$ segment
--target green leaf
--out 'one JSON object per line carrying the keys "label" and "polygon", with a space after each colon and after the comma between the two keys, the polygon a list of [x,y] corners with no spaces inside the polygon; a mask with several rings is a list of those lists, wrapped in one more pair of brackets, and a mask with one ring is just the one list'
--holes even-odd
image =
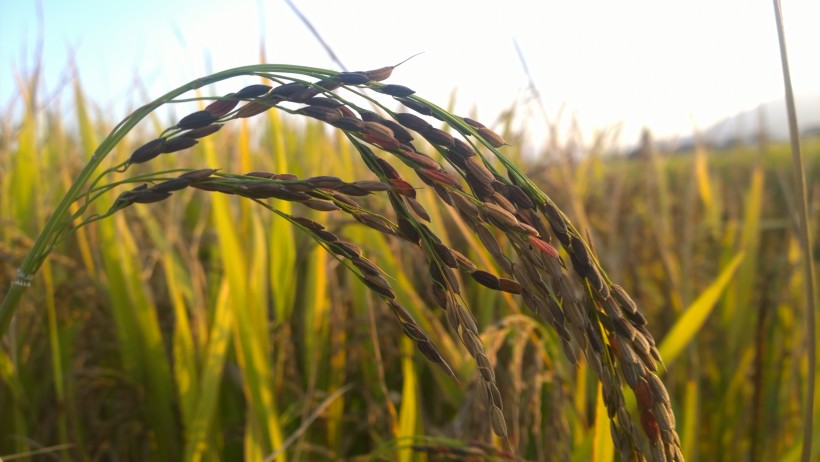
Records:
{"label": "green leaf", "polygon": [[671,364],[699,331],[702,326],[715,306],[719,298],[731,280],[744,258],[744,252],[740,252],[733,259],[722,271],[715,281],[687,308],[660,344],[659,351],[666,364]]}
{"label": "green leaf", "polygon": [[603,399],[603,394],[601,385],[599,383],[598,387],[597,398],[595,427],[593,445],[593,456],[592,460],[596,462],[610,462],[614,460],[614,454],[615,450],[610,431],[610,420],[607,413],[606,405]]}

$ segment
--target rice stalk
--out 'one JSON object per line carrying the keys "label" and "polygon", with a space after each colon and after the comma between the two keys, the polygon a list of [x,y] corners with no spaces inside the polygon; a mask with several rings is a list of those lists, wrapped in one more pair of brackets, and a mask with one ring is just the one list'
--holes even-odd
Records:
{"label": "rice stalk", "polygon": [[[229,196],[247,198],[278,215],[322,246],[375,296],[383,300],[417,350],[454,379],[457,375],[430,335],[422,329],[398,299],[388,276],[355,245],[313,221],[293,214],[292,207],[311,209],[371,228],[387,238],[404,240],[425,259],[432,293],[449,326],[474,361],[488,421],[495,434],[511,449],[501,390],[474,317],[461,295],[468,278],[493,290],[520,296],[529,308],[556,331],[567,360],[575,365],[585,359],[600,379],[601,398],[609,418],[613,444],[622,459],[683,460],[669,397],[657,374],[661,358],[643,315],[627,292],[608,278],[589,242],[560,209],[500,149],[508,144],[503,137],[475,120],[459,117],[421,98],[406,86],[378,82],[387,71],[338,72],[294,66],[258,65],[221,72],[187,84],[134,112],[104,140],[45,226],[0,309],[0,326],[4,332],[29,280],[48,255],[52,245],[71,232],[63,218],[73,202],[82,201],[70,218],[79,228],[137,204],[150,204],[167,200],[188,188],[214,193],[214,227],[218,236],[230,294],[236,308],[233,336],[249,411],[245,438],[247,454],[260,456],[282,446],[283,437],[273,390],[274,375],[267,359],[270,348],[260,269],[265,268],[260,222],[230,215]],[[170,171],[134,175],[128,179],[104,183],[109,176],[126,174],[133,167],[162,161],[163,156],[177,156],[198,145],[211,165],[219,163],[213,140],[222,125],[275,111],[315,120],[342,131],[376,179],[352,180],[327,175],[262,172],[235,174],[202,169],[170,177]],[[182,93],[244,73],[265,79],[272,85],[254,85],[217,99],[209,105],[186,116],[137,149],[127,159],[92,177],[104,158],[141,119],[163,104],[181,101]],[[492,258],[500,274],[484,270],[456,252],[427,224],[434,218],[415,197],[415,187],[429,188],[436,199],[456,212]],[[142,337],[149,344],[155,343],[156,323],[148,317],[117,321],[125,342]],[[89,205],[126,184],[138,185],[121,193],[105,213],[89,214]],[[400,435],[416,430],[412,399],[400,412]],[[624,383],[640,397],[637,415],[630,414],[624,401]],[[123,298],[139,281],[131,274],[118,274]],[[369,196],[387,196],[389,212],[368,207]],[[381,101],[386,96],[418,113],[396,112]],[[171,432],[159,434],[169,455],[176,453]],[[414,371],[405,368],[405,386],[413,388]],[[425,117],[441,120],[451,131],[435,128]],[[412,172],[413,178],[401,177],[393,162]],[[167,371],[162,367],[153,381],[167,381]],[[240,155],[240,168],[250,168],[247,155]],[[122,232],[126,225],[119,213],[114,221]],[[444,165],[425,151],[431,149],[445,160]],[[145,359],[134,353],[134,364],[144,364]],[[106,269],[115,273],[114,261],[109,258]],[[112,228],[104,225],[108,239],[113,239]],[[643,439],[632,421],[640,421]],[[415,396],[412,389],[406,388],[406,399]],[[379,114],[362,107],[366,104],[379,110]],[[145,298],[136,304],[151,306]]]}

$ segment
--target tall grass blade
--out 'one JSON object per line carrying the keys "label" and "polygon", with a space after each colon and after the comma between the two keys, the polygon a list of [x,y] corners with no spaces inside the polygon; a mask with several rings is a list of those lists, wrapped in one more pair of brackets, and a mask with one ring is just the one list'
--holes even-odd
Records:
{"label": "tall grass blade", "polygon": [[676,360],[679,355],[699,331],[742,262],[745,254],[741,252],[724,268],[718,276],[684,312],[660,343],[659,350],[667,366]]}
{"label": "tall grass blade", "polygon": [[614,460],[615,449],[610,434],[610,424],[606,406],[603,400],[603,388],[599,383],[597,387],[596,399],[594,433],[593,446],[593,455],[592,460],[595,462],[610,462]]}
{"label": "tall grass blade", "polygon": [[700,387],[697,380],[691,379],[686,381],[682,415],[683,427],[681,431],[682,449],[684,454],[691,458],[696,457],[696,445],[699,435],[698,421],[699,417]]}
{"label": "tall grass blade", "polygon": [[709,155],[705,147],[698,143],[695,148],[694,156],[695,178],[697,184],[698,194],[704,209],[705,216],[710,230],[714,233],[718,231],[720,224],[721,203],[713,185],[713,180],[710,175],[709,168]]}
{"label": "tall grass blade", "polygon": [[[53,377],[52,380],[57,401],[60,407],[58,429],[59,438],[61,443],[67,443],[69,439],[67,414],[70,409],[66,400],[65,379],[62,349],[62,343],[60,337],[60,329],[58,325],[55,298],[54,275],[49,261],[43,265],[42,272],[46,296],[46,308]],[[61,460],[68,461],[68,453],[60,452]]]}
{"label": "tall grass blade", "polygon": [[[267,318],[263,315],[265,308],[258,299],[253,299],[249,294],[250,279],[261,275],[250,273],[248,252],[241,243],[255,240],[240,237],[236,218],[231,207],[231,198],[226,196],[212,197],[213,211],[213,223],[219,237],[220,256],[228,282],[230,295],[235,318],[233,337],[247,401],[248,411],[245,439],[248,451],[247,457],[252,459],[256,453],[259,457],[281,446],[283,438],[273,392],[273,377],[268,354]],[[213,144],[209,139],[202,143],[208,162],[212,165],[219,164]],[[285,460],[284,455],[279,457],[280,462]]]}
{"label": "tall grass blade", "polygon": [[807,373],[806,396],[804,406],[804,421],[802,462],[810,462],[812,455],[812,440],[815,411],[815,387],[817,362],[816,341],[816,318],[815,277],[812,243],[809,220],[808,197],[806,185],[806,171],[801,153],[795,103],[786,48],[783,17],[779,0],[773,0],[785,91],[785,98],[790,138],[790,145],[793,162],[796,194],[799,205],[797,215],[799,226],[799,240],[803,253],[803,269],[805,280],[805,308],[808,369]]}
{"label": "tall grass blade", "polygon": [[752,293],[749,288],[755,286],[758,270],[757,265],[759,248],[761,219],[765,181],[763,169],[758,163],[753,169],[749,189],[744,199],[744,213],[738,250],[745,253],[746,257],[738,272],[734,283],[727,293],[726,307],[723,312],[723,320],[729,330],[737,333],[731,336],[736,341],[742,341],[742,332],[748,332],[752,327],[753,317],[736,318],[738,311],[746,309],[750,305]]}
{"label": "tall grass blade", "polygon": [[233,306],[230,302],[230,293],[227,279],[223,279],[220,289],[204,355],[201,375],[197,377],[195,403],[186,427],[186,443],[184,460],[192,462],[203,460],[211,460],[205,456],[211,453],[216,459],[214,439],[209,437],[209,434],[219,422],[215,420],[219,399],[219,393],[223,376],[223,370],[231,340],[231,333],[234,327]]}
{"label": "tall grass blade", "polygon": [[410,462],[414,460],[414,453],[408,442],[412,442],[414,437],[421,434],[417,430],[419,426],[418,417],[418,410],[417,391],[418,385],[416,371],[412,359],[412,355],[415,349],[409,339],[402,338],[401,343],[401,347],[404,354],[402,361],[402,376],[403,380],[402,391],[402,400],[399,411],[399,425],[398,432],[395,436],[400,445],[398,452],[398,460],[401,462]]}
{"label": "tall grass blade", "polygon": [[173,413],[173,382],[156,315],[156,307],[148,294],[138,270],[142,267],[135,258],[139,251],[124,217],[120,215],[114,220],[102,222],[99,227],[101,240],[99,244],[115,322],[123,370],[135,383],[144,388],[146,401],[142,409],[145,414],[157,441],[157,457],[168,460],[179,457],[179,436],[176,418]]}

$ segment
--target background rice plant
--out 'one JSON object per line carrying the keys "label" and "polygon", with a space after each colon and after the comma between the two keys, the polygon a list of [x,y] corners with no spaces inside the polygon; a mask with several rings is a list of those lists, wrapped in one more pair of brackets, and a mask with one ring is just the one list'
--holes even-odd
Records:
{"label": "background rice plant", "polygon": [[[300,212],[364,247],[368,256],[389,274],[399,300],[431,336],[462,382],[456,382],[418,354],[384,304],[310,238],[245,200],[186,189],[163,203],[133,207],[78,231],[60,244],[33,284],[0,355],[0,452],[6,459],[46,454],[62,460],[114,458],[180,460],[488,459],[513,457],[491,433],[475,366],[434,306],[426,262],[402,243],[349,220],[325,220],[320,212]],[[703,146],[690,156],[659,153],[648,139],[640,155],[627,159],[594,151],[572,163],[553,149],[540,160],[526,160],[515,150],[520,134],[505,132],[508,153],[584,230],[607,271],[643,308],[669,368],[664,376],[676,414],[684,453],[690,460],[796,460],[799,450],[805,350],[799,331],[802,281],[792,215],[786,147],[764,142],[717,153]],[[463,295],[477,319],[488,356],[495,367],[516,457],[531,460],[614,460],[608,422],[597,380],[583,359],[577,368],[566,360],[556,334],[530,315],[517,297],[470,284]],[[21,117],[4,120],[0,143],[1,288],[9,286],[21,259],[56,201],[114,122],[98,114],[76,81],[72,93],[75,113],[63,114],[32,99],[37,80],[26,81],[26,109]],[[213,167],[232,172],[293,172],[301,178],[321,173],[352,179],[371,178],[348,140],[318,124],[271,111],[258,120],[230,124],[186,153],[160,157],[151,169]],[[437,200],[431,187],[416,191],[439,237],[483,268],[500,273],[492,256],[476,241],[461,218]],[[131,152],[171,122],[155,120],[115,148],[113,164],[127,159]],[[813,228],[818,229],[817,162],[820,142],[808,139],[804,147],[811,160]],[[96,203],[101,214],[117,197],[113,191]],[[78,119],[78,128],[66,128],[61,120]],[[281,200],[276,207],[286,212],[291,205]]]}

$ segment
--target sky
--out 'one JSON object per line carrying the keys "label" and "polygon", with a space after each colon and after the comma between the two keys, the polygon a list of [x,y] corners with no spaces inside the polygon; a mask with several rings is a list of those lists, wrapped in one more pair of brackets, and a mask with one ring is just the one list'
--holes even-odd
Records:
{"label": "sky", "polygon": [[[600,130],[618,131],[621,145],[636,141],[642,128],[649,127],[657,137],[680,137],[759,104],[782,97],[783,87],[772,2],[752,0],[631,1],[417,0],[405,2],[369,0],[323,1],[293,0],[348,70],[366,70],[394,64],[416,53],[423,53],[397,68],[388,82],[410,86],[424,98],[445,106],[454,97],[456,113],[474,115],[491,127],[503,110],[517,103],[520,124],[537,142],[545,136],[547,124],[558,124],[561,136],[574,121],[587,142]],[[62,89],[74,67],[90,99],[121,119],[127,110],[207,73],[260,62],[260,44],[264,45],[265,61],[336,69],[340,68],[284,0],[143,0],[139,2],[82,0],[0,0],[0,111],[19,101],[18,79],[31,71],[42,32],[45,96]],[[782,0],[793,83],[797,94],[820,95],[820,3],[816,0]],[[218,93],[236,90],[248,82],[235,82],[214,90]],[[43,15],[38,21],[38,2]]]}

